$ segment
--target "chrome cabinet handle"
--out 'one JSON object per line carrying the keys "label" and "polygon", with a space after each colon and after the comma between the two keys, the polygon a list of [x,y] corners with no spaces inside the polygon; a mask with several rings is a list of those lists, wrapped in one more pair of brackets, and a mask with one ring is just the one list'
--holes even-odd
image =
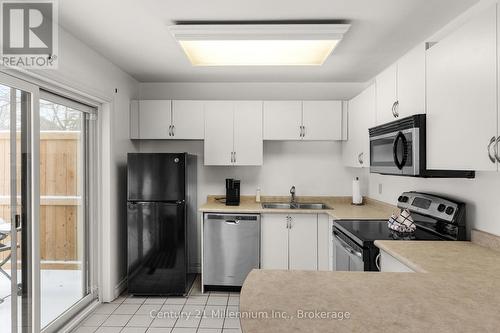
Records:
{"label": "chrome cabinet handle", "polygon": [[306,127],[305,126],[301,126],[303,127],[303,137],[302,135],[303,139],[306,135]]}
{"label": "chrome cabinet handle", "polygon": [[238,162],[237,161],[237,157],[236,152],[233,152],[234,159],[234,163]]}
{"label": "chrome cabinet handle", "polygon": [[399,116],[399,101],[396,101],[394,104],[394,112],[393,112],[395,117],[398,118]]}
{"label": "chrome cabinet handle", "polygon": [[175,125],[172,125],[172,136],[175,136]]}
{"label": "chrome cabinet handle", "polygon": [[378,270],[381,271],[380,264],[381,254],[379,253],[376,258],[375,263]]}
{"label": "chrome cabinet handle", "polygon": [[301,126],[303,125],[299,126],[299,135],[302,139],[303,135],[303,126]]}
{"label": "chrome cabinet handle", "polygon": [[231,153],[231,163],[233,163],[234,162],[233,153],[232,151]]}
{"label": "chrome cabinet handle", "polygon": [[394,102],[391,109],[392,111],[393,116],[396,117],[395,110],[395,108],[396,102]]}
{"label": "chrome cabinet handle", "polygon": [[492,145],[496,142],[496,139],[494,135],[490,140],[490,141],[487,147],[488,155],[489,158],[492,163],[496,163],[495,156],[492,154],[491,149]]}
{"label": "chrome cabinet handle", "polygon": [[358,155],[358,160],[359,164],[363,165],[363,157],[364,153],[363,152]]}
{"label": "chrome cabinet handle", "polygon": [[169,136],[172,136],[172,125],[169,125]]}
{"label": "chrome cabinet handle", "polygon": [[498,137],[497,137],[495,145],[495,156],[498,162],[500,163],[500,145],[499,147],[500,140],[500,136]]}

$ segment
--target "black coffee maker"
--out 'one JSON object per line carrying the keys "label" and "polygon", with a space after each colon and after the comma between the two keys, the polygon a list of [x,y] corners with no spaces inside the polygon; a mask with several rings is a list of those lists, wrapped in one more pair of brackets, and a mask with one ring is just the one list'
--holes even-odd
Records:
{"label": "black coffee maker", "polygon": [[230,179],[226,179],[226,205],[229,206],[239,206],[240,202],[240,180]]}

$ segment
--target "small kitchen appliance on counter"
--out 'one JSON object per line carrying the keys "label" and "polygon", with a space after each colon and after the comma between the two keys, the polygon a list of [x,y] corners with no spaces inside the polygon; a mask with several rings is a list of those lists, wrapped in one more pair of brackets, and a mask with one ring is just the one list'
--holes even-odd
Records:
{"label": "small kitchen appliance on counter", "polygon": [[226,205],[229,206],[239,206],[240,202],[240,180],[232,179],[226,179]]}
{"label": "small kitchen appliance on counter", "polygon": [[407,232],[403,233],[392,230],[388,227],[388,220],[336,220],[333,226],[333,246],[334,250],[333,261],[334,271],[379,271],[378,262],[379,250],[374,244],[374,240],[411,240],[424,241],[428,240],[435,241],[462,241],[466,240],[465,204],[461,202],[439,196],[417,192],[404,192],[399,196],[397,205],[403,215],[409,214],[416,228],[413,232]]}

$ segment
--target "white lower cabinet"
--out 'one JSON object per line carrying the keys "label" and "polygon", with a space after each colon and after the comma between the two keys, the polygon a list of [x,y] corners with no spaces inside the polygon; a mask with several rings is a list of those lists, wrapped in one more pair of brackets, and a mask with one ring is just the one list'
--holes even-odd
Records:
{"label": "white lower cabinet", "polygon": [[288,269],[288,218],[287,220],[288,215],[280,214],[265,214],[261,216],[261,268],[266,269],[279,269],[284,270]]}
{"label": "white lower cabinet", "polygon": [[265,269],[322,270],[329,270],[328,229],[328,216],[321,214],[263,214],[261,218],[261,268]]}
{"label": "white lower cabinet", "polygon": [[289,215],[290,219],[289,228],[289,269],[294,270],[317,270],[317,219],[317,215],[303,214],[296,214],[292,215]]}
{"label": "white lower cabinet", "polygon": [[380,250],[380,256],[379,260],[380,270],[382,272],[414,272],[414,270],[413,270],[406,265],[395,258],[393,256],[382,250]]}

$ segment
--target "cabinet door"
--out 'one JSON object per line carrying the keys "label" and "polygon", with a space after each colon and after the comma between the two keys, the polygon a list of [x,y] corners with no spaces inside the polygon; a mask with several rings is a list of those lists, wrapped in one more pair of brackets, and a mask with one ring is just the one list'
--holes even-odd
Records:
{"label": "cabinet door", "polygon": [[304,140],[342,140],[342,101],[303,101],[303,112]]}
{"label": "cabinet door", "polygon": [[140,139],[139,134],[139,101],[137,100],[132,100],[130,103],[130,113],[129,134],[129,138],[132,139]]}
{"label": "cabinet door", "polygon": [[369,167],[370,156],[369,137],[368,128],[375,126],[376,100],[376,92],[375,85],[371,85],[360,94],[349,101],[347,116],[348,118],[347,123],[348,130],[347,137],[347,141],[342,143],[342,150],[344,165],[351,167]]}
{"label": "cabinet door", "polygon": [[170,139],[200,140],[204,138],[204,101],[184,100],[174,100],[172,103],[172,124],[173,126],[172,131],[173,135]]}
{"label": "cabinet door", "polygon": [[489,8],[475,17],[427,50],[427,168],[434,169],[497,170],[497,166],[489,159],[486,148],[490,140],[497,132],[497,72],[496,9]]}
{"label": "cabinet door", "polygon": [[264,131],[264,140],[301,140],[300,132],[302,123],[302,101],[263,101],[263,113],[264,117],[263,121]]}
{"label": "cabinet door", "polygon": [[399,103],[397,109],[399,115],[398,118],[403,118],[412,115],[425,113],[425,44],[419,44],[419,45],[406,54],[398,61],[397,76],[397,98]]}
{"label": "cabinet door", "polygon": [[291,227],[289,233],[289,269],[296,270],[317,270],[318,268],[317,262],[318,258],[317,247],[317,214],[293,214],[291,221]]}
{"label": "cabinet door", "polygon": [[376,114],[377,124],[383,124],[392,121],[396,119],[392,112],[392,108],[397,99],[397,89],[396,85],[397,73],[397,65],[395,64],[388,68],[376,77],[376,103],[377,107],[376,110]]}
{"label": "cabinet door", "polygon": [[325,214],[318,214],[317,217],[318,221],[317,234],[317,247],[318,251],[317,255],[318,261],[318,270],[326,271],[331,270],[331,258],[330,254],[331,252],[330,248],[331,248],[332,241],[329,216]]}
{"label": "cabinet door", "polygon": [[169,139],[169,128],[171,124],[171,100],[141,100],[139,103],[139,139]]}
{"label": "cabinet door", "polygon": [[204,152],[204,165],[232,165],[233,139],[233,101],[207,101],[205,105],[205,129]]}
{"label": "cabinet door", "polygon": [[288,240],[287,215],[281,214],[263,214],[261,217],[261,269],[280,269],[284,270],[288,269]]}
{"label": "cabinet door", "polygon": [[262,101],[237,101],[234,105],[234,141],[235,165],[262,165],[263,161],[263,149],[262,126]]}

